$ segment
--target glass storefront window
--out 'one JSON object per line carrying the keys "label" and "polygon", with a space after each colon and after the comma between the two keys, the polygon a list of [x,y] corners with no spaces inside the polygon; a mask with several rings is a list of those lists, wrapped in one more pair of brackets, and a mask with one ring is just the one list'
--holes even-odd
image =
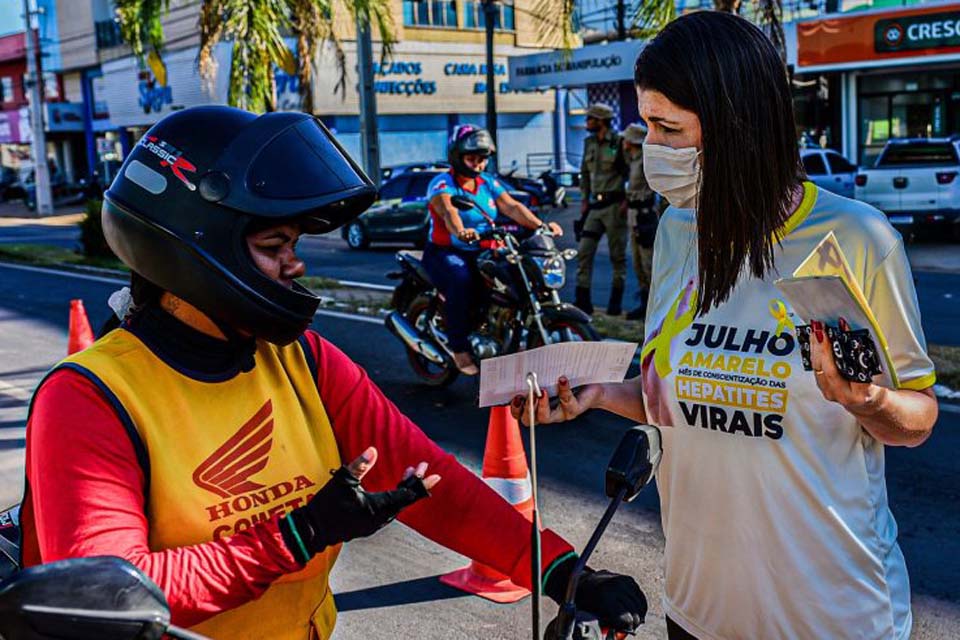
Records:
{"label": "glass storefront window", "polygon": [[960,73],[951,69],[875,74],[864,75],[858,78],[858,103],[860,162],[866,166],[872,163],[888,139],[910,137],[945,137],[960,133]]}

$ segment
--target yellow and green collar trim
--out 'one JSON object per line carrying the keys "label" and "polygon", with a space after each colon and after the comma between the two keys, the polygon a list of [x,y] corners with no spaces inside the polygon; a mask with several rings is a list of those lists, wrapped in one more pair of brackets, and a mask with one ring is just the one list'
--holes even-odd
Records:
{"label": "yellow and green collar trim", "polygon": [[804,195],[800,204],[787,220],[781,231],[777,233],[777,241],[781,241],[803,223],[810,213],[815,205],[817,200],[818,191],[816,185],[808,180],[803,182]]}

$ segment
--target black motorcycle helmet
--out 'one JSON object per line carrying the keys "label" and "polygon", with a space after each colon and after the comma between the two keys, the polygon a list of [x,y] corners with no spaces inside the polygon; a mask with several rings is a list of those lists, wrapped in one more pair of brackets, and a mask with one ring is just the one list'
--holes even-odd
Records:
{"label": "black motorcycle helmet", "polygon": [[377,189],[317,119],[304,113],[271,113],[260,116],[227,106],[203,106],[175,112],[153,126],[129,154],[104,198],[102,217],[106,241],[119,258],[140,276],[195,306],[223,328],[248,332],[277,345],[289,344],[311,323],[320,298],[296,283],[289,289],[269,278],[255,266],[245,244],[249,229],[296,220],[304,233],[318,234],[334,230],[366,210],[376,198]]}
{"label": "black motorcycle helmet", "polygon": [[496,151],[492,137],[486,129],[467,124],[457,126],[451,135],[448,146],[448,161],[454,169],[456,173],[471,178],[475,177],[480,174],[466,165],[463,160],[463,156],[469,154],[478,154],[488,157]]}

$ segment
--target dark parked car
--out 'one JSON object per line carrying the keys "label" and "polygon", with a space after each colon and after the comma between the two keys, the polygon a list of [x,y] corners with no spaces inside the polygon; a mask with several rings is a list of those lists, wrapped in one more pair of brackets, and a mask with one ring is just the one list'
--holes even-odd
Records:
{"label": "dark parked car", "polygon": [[0,169],[0,197],[4,201],[23,197],[22,189],[18,190],[12,188],[19,182],[19,173],[14,167],[2,166]]}
{"label": "dark parked car", "polygon": [[404,173],[438,169],[449,169],[449,164],[444,161],[438,161],[434,162],[428,162],[410,163],[385,167],[381,167],[381,184],[385,184],[389,180],[398,176]]}
{"label": "dark parked car", "polygon": [[[410,243],[421,249],[426,242],[429,223],[427,188],[436,175],[450,171],[447,167],[432,165],[429,169],[407,169],[382,184],[378,201],[369,209],[342,229],[342,236],[352,249],[365,249],[373,242]],[[530,193],[509,188],[509,194],[525,206],[531,207]]]}
{"label": "dark parked car", "polygon": [[400,242],[411,243],[419,248],[425,245],[429,220],[427,190],[430,183],[435,176],[446,171],[443,169],[427,169],[418,171],[405,171],[386,181],[381,187],[379,200],[369,209],[342,229],[342,235],[352,249],[364,249],[372,242]]}

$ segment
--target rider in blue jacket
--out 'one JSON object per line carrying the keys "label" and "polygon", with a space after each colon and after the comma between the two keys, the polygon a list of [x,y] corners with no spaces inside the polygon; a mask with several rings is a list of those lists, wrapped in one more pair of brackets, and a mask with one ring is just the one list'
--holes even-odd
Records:
{"label": "rider in blue jacket", "polygon": [[[511,197],[499,179],[484,172],[489,158],[495,151],[495,145],[488,131],[473,125],[459,125],[449,139],[448,154],[451,170],[434,178],[428,189],[430,219],[429,234],[423,257],[423,264],[444,297],[448,345],[453,352],[456,366],[466,375],[476,375],[479,371],[469,351],[469,312],[471,303],[475,304],[478,298],[476,257],[485,244],[479,242],[481,234],[491,229],[498,214],[505,215],[523,227],[535,229],[545,224],[526,207]],[[476,206],[465,211],[458,210],[450,200],[456,194],[470,199]],[[552,221],[548,228],[557,236],[562,235],[562,228]]]}

